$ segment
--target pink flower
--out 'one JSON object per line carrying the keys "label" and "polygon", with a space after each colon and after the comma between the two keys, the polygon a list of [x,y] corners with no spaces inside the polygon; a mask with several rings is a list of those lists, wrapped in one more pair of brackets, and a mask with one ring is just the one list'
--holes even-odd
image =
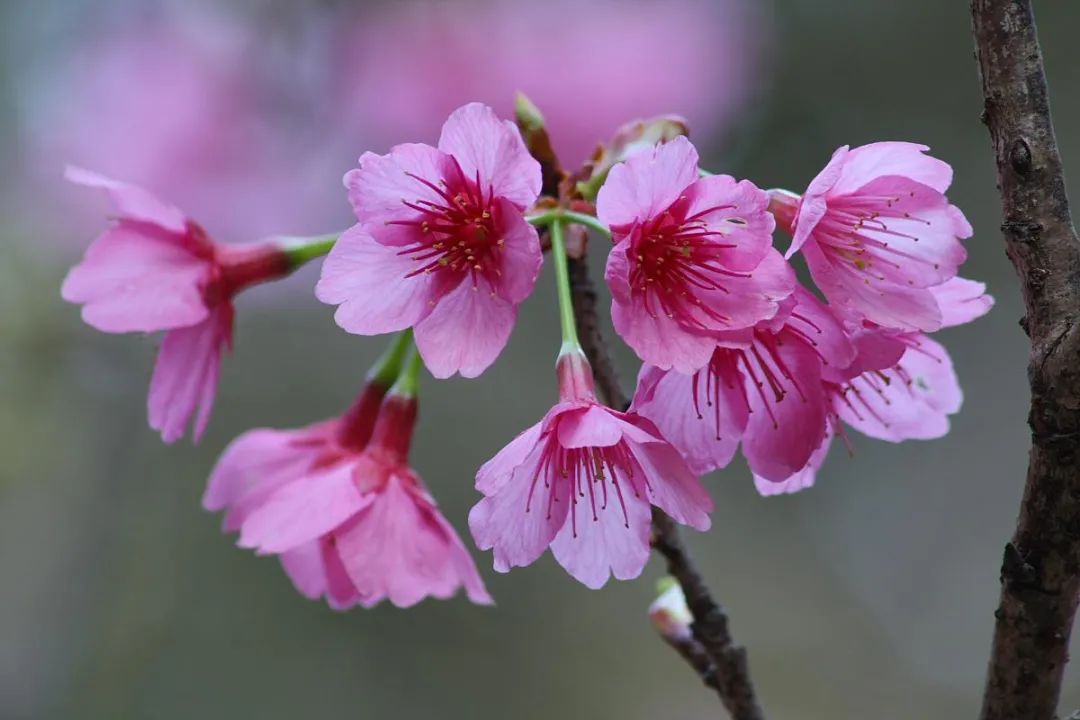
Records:
{"label": "pink flower", "polygon": [[299,592],[312,600],[324,596],[332,608],[371,607],[386,599],[398,607],[408,607],[429,596],[446,599],[463,587],[470,600],[481,605],[492,602],[468,553],[452,526],[447,522],[415,472],[408,466],[407,455],[416,414],[416,400],[392,393],[382,400],[385,388],[370,382],[347,415],[297,430],[257,429],[244,434],[231,444],[212,473],[202,502],[208,511],[226,510],[225,531],[240,530],[239,545],[264,554],[277,554]]}
{"label": "pink flower", "polygon": [[177,209],[140,188],[112,180],[86,170],[70,167],[65,175],[73,182],[107,191],[117,214],[116,222],[92,243],[80,264],[70,270],[60,291],[65,300],[82,305],[82,317],[88,324],[106,333],[166,331],[151,383],[148,404],[150,424],[168,444],[182,437],[189,420],[195,415],[193,437],[197,442],[205,429],[213,405],[222,353],[232,344],[233,296],[243,288],[288,274],[291,265],[279,247],[271,243],[229,246],[214,243],[202,228]]}
{"label": "pink flower", "polygon": [[398,145],[385,157],[367,153],[360,160],[360,167],[344,177],[359,222],[342,236],[324,264],[316,294],[324,303],[340,305],[334,318],[345,331],[367,335],[387,333],[414,326],[416,343],[428,369],[437,377],[444,378],[457,372],[473,378],[490,366],[506,343],[517,316],[517,306],[531,293],[542,261],[537,231],[525,221],[522,211],[537,199],[541,182],[539,164],[529,155],[514,125],[499,120],[488,107],[474,103],[456,110],[444,125],[438,148],[420,144]]}
{"label": "pink flower", "polygon": [[[829,368],[824,375],[824,389],[828,404],[828,429],[822,443],[811,455],[806,465],[778,481],[755,475],[755,484],[762,496],[795,492],[813,485],[818,471],[824,462],[834,435],[847,440],[842,422],[870,437],[895,442],[911,439],[933,439],[944,436],[949,430],[948,416],[960,411],[962,393],[949,356],[943,346],[921,333],[898,333],[875,327],[863,327],[850,331],[857,356],[847,368]],[[985,284],[960,278],[955,278],[933,289],[946,327],[967,323],[985,314],[993,306],[993,298],[985,293]]]}
{"label": "pink flower", "polygon": [[854,350],[841,323],[828,308],[800,286],[776,318],[748,330],[730,333],[715,348],[707,365],[696,373],[686,374],[645,365],[642,369],[632,408],[655,423],[662,433],[682,452],[693,471],[700,474],[728,465],[739,446],[754,473],[779,482],[805,466],[825,434],[828,407],[823,387],[823,374],[827,368],[846,368],[854,359]]}
{"label": "pink flower", "polygon": [[494,549],[494,568],[500,572],[532,563],[550,546],[554,557],[571,575],[590,588],[603,587],[611,573],[620,580],[639,576],[649,556],[650,505],[659,507],[678,521],[700,530],[708,529],[712,501],[684,461],[650,421],[633,413],[616,412],[599,404],[593,394],[591,372],[583,356],[573,352],[559,358],[560,400],[540,422],[522,433],[477,472],[476,487],[485,497],[470,511],[469,526],[480,549]]}
{"label": "pink flower", "polygon": [[944,193],[953,179],[950,165],[925,154],[926,146],[899,142],[879,142],[851,149],[839,147],[828,164],[810,184],[802,199],[779,192],[773,192],[773,209],[780,225],[794,234],[788,257],[801,249],[815,281],[830,301],[878,325],[910,331],[934,331],[942,326],[943,318],[930,288],[952,279],[967,256],[961,240],[972,236],[972,229],[959,209],[949,203]]}
{"label": "pink flower", "polygon": [[682,372],[693,373],[708,363],[719,333],[749,327],[776,314],[779,301],[792,294],[795,279],[785,260],[771,247],[774,221],[768,210],[768,195],[746,180],[738,182],[726,174],[698,178],[698,153],[684,136],[637,154],[612,169],[597,198],[598,219],[611,227],[615,247],[610,253],[605,276],[612,293],[612,316],[615,328],[643,361],[664,370],[674,368]]}

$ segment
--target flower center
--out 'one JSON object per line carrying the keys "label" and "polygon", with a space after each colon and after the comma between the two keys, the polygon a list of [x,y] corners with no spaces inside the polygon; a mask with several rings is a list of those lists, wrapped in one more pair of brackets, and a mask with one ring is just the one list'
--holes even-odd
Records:
{"label": "flower center", "polygon": [[564,448],[558,441],[556,428],[547,434],[543,455],[532,480],[526,503],[525,512],[532,512],[535,506],[542,503],[548,520],[559,502],[568,502],[573,537],[578,537],[578,514],[583,511],[589,514],[593,522],[599,521],[600,513],[606,511],[613,496],[622,513],[624,526],[630,528],[624,492],[630,491],[635,498],[651,489],[644,473],[624,442],[605,447]]}
{"label": "flower center", "polygon": [[419,231],[414,242],[403,247],[398,254],[408,256],[417,262],[417,267],[405,276],[410,277],[437,272],[471,276],[474,288],[482,277],[492,282],[500,275],[499,258],[505,241],[498,236],[495,227],[493,186],[483,189],[478,170],[474,179],[467,178],[456,159],[451,158],[453,170],[449,177],[434,182],[410,173],[409,177],[437,194],[438,200],[403,200],[404,205],[417,212],[415,219],[388,222],[390,224],[414,227]]}
{"label": "flower center", "polygon": [[[845,197],[831,202],[828,211],[819,224],[819,238],[833,251],[832,255],[862,275],[868,285],[871,280],[890,281],[885,272],[903,271],[904,264],[913,262],[931,266],[937,271],[939,264],[904,249],[904,244],[920,242],[918,236],[896,230],[894,221],[909,221],[931,225],[930,221],[912,215],[895,207],[905,198],[901,195],[879,196],[858,195]],[[909,192],[908,197],[914,197],[915,192]]]}
{"label": "flower center", "polygon": [[662,214],[638,227],[629,249],[631,264],[629,282],[632,291],[643,298],[646,311],[655,318],[662,314],[691,327],[708,330],[711,321],[725,324],[731,320],[698,297],[701,292],[719,291],[728,294],[727,277],[746,278],[749,274],[730,271],[721,262],[724,251],[736,247],[735,243],[723,242],[729,228],[747,224],[740,218],[724,218],[722,222],[708,222],[707,215],[736,207],[731,205],[719,205],[688,215],[689,200],[683,195]]}

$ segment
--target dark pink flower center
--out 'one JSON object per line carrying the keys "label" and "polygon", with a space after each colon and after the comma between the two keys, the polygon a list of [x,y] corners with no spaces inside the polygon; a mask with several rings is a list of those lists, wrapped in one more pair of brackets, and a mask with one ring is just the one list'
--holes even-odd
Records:
{"label": "dark pink flower center", "polygon": [[404,205],[417,212],[415,219],[395,221],[387,223],[417,228],[416,239],[398,251],[400,255],[410,256],[418,265],[406,277],[435,272],[471,276],[474,288],[482,277],[492,284],[501,274],[500,257],[504,244],[496,229],[494,188],[490,184],[484,191],[478,170],[474,178],[467,178],[456,159],[451,158],[453,171],[437,183],[410,173],[409,177],[437,194],[438,200],[403,200]]}
{"label": "dark pink flower center", "polygon": [[573,536],[577,538],[578,514],[584,511],[593,522],[599,521],[600,513],[607,510],[611,501],[617,502],[622,513],[624,526],[630,526],[624,493],[629,492],[636,498],[651,488],[644,472],[624,441],[605,447],[564,448],[558,441],[557,425],[550,430],[542,441],[545,445],[542,456],[532,480],[526,503],[525,512],[532,512],[540,505],[549,520],[560,502],[568,504]]}
{"label": "dark pink flower center", "polygon": [[[729,270],[721,262],[724,251],[736,247],[733,243],[722,241],[726,235],[704,219],[710,214],[735,207],[731,205],[716,206],[688,215],[689,201],[684,195],[662,213],[639,226],[634,233],[629,252],[631,264],[629,283],[632,291],[643,297],[646,310],[654,317],[663,314],[692,327],[706,328],[702,315],[723,324],[731,319],[703,303],[696,290],[728,292],[726,278],[737,277],[744,278],[750,275]],[[725,223],[742,226],[746,222],[738,218],[725,218]]]}

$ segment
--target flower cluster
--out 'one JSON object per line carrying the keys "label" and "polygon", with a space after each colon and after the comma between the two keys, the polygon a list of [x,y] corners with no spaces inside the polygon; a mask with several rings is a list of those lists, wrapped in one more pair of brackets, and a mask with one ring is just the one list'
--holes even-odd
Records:
{"label": "flower cluster", "polygon": [[[558,400],[539,422],[521,433],[476,472],[475,487],[482,496],[467,520],[477,547],[492,551],[496,571],[532,564],[549,548],[557,562],[588,588],[640,575],[649,556],[651,518],[657,511],[698,530],[708,530],[714,503],[699,478],[743,453],[762,495],[793,492],[813,485],[834,436],[846,439],[846,427],[892,442],[944,436],[962,397],[948,354],[928,333],[977,319],[993,305],[982,284],[957,276],[972,228],[946,197],[952,169],[917,145],[895,141],[839,150],[802,195],[705,172],[680,120],[630,123],[577,174],[557,177],[558,197],[540,194],[554,166],[517,128],[480,104],[469,104],[451,114],[436,145],[400,144],[385,155],[364,154],[344,182],[358,222],[336,238],[265,241],[246,246],[219,245],[181,212],[144,191],[77,169],[68,178],[109,192],[117,218],[64,281],[63,298],[83,305],[84,320],[104,332],[166,332],[148,399],[151,425],[171,443],[194,417],[197,440],[210,417],[222,351],[232,344],[233,297],[244,288],[284,276],[307,261],[327,254],[315,294],[335,307],[337,325],[356,335],[398,334],[344,415],[296,430],[252,429],[230,444],[211,474],[203,506],[225,513],[225,531],[239,533],[239,546],[278,557],[299,591],[339,609],[388,601],[400,607],[462,591],[476,604],[492,602],[467,550],[408,461],[422,365],[436,377],[477,377],[496,360],[513,330],[519,305],[532,293],[543,260],[540,227],[549,242],[558,292],[563,341],[556,365]],[[566,226],[577,222],[611,238],[605,271],[614,328],[643,362],[631,407],[610,409],[596,398],[591,367],[578,340],[567,269]],[[801,286],[789,261],[803,256],[816,288]],[[777,227],[793,238],[785,256],[773,244]]]}

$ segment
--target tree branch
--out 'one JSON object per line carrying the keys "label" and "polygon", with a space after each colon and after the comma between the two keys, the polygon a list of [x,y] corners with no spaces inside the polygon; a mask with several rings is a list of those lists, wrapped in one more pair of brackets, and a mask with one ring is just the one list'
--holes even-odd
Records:
{"label": "tree branch", "polygon": [[1025,490],[1013,540],[1006,545],[1001,572],[1001,592],[981,716],[985,720],[1052,719],[1058,702],[1070,633],[1080,594],[1080,331],[1076,322],[1080,309],[1080,245],[1070,217],[1062,166],[1051,120],[1045,74],[1030,0],[971,0],[973,27],[985,105],[983,117],[993,141],[1003,212],[1003,231],[1007,253],[1019,276],[1027,314],[1023,325],[1032,340],[1028,371],[1031,393],[1030,423],[1032,440]]}
{"label": "tree branch", "polygon": [[[673,520],[657,508],[653,508],[652,542],[654,549],[666,559],[668,571],[681,586],[694,620],[691,626],[693,638],[676,646],[676,650],[695,670],[705,685],[714,689],[734,720],[763,720],[764,714],[758,702],[750,675],[745,649],[735,643],[730,633],[728,618],[724,610],[713,598],[704,580],[692,563]],[[593,370],[597,386],[609,405],[625,411],[631,401],[621,388],[617,374],[605,344],[596,309],[597,296],[590,277],[586,256],[584,237],[579,237],[580,250],[569,259],[569,271],[574,311],[580,340]]]}

